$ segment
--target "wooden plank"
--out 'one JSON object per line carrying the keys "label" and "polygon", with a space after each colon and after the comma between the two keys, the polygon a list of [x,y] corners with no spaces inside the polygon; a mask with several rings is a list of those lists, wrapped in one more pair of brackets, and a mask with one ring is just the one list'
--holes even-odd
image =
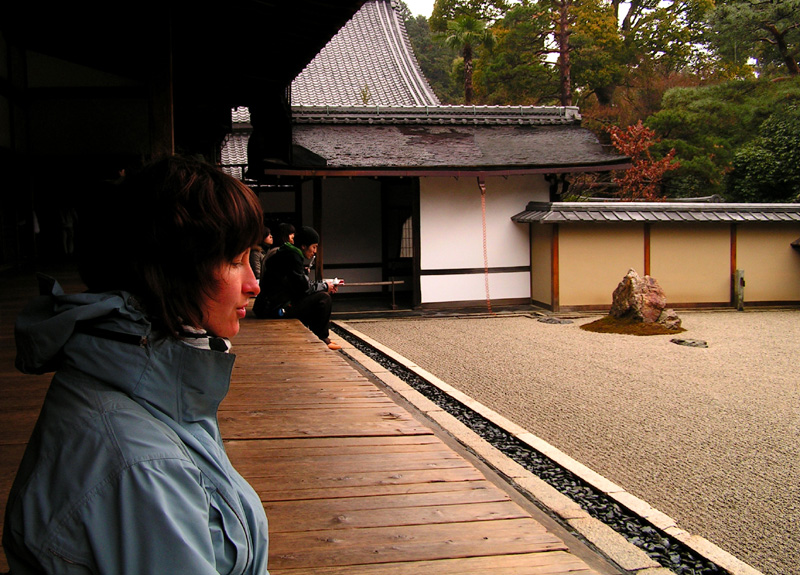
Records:
{"label": "wooden plank", "polygon": [[219,414],[220,427],[224,436],[230,439],[254,439],[268,437],[280,438],[297,437],[336,437],[370,435],[426,435],[432,433],[429,429],[421,425],[406,412],[395,405],[391,410],[360,407],[353,409],[302,409],[290,410],[270,409],[243,411],[224,411]]}
{"label": "wooden plank", "polygon": [[262,500],[267,506],[270,502],[307,500],[316,499],[329,499],[333,497],[348,498],[353,501],[362,500],[368,501],[372,499],[396,495],[408,495],[423,494],[435,500],[445,493],[454,493],[489,492],[494,491],[494,486],[486,481],[481,477],[473,477],[472,480],[459,481],[454,472],[446,481],[420,482],[411,482],[403,483],[396,479],[394,483],[380,482],[362,485],[329,487],[318,489],[289,489],[269,491],[272,485],[278,485],[278,482],[272,483],[265,481],[266,487],[259,491]]}
{"label": "wooden plank", "polygon": [[403,562],[326,567],[298,568],[276,568],[270,565],[270,575],[427,575],[431,574],[446,575],[591,575],[596,573],[573,555],[562,551],[549,552],[454,559],[445,559],[429,561]]}
{"label": "wooden plank", "polygon": [[360,374],[342,367],[332,366],[327,368],[294,362],[292,366],[262,364],[260,368],[246,371],[234,369],[233,375],[237,382],[244,384],[268,384],[277,385],[287,382],[299,384],[309,384],[318,383],[322,385],[337,383],[344,385],[365,386],[370,383]]}
{"label": "wooden plank", "polygon": [[498,555],[547,551],[566,550],[564,542],[547,532],[536,520],[520,519],[432,525],[423,525],[286,533],[271,539],[270,566],[275,569],[318,566],[329,566],[406,561],[422,561],[439,559]]}
{"label": "wooden plank", "polygon": [[[341,474],[320,472],[307,475],[245,476],[264,501],[277,501],[281,500],[344,497],[366,497],[401,492],[434,492],[439,484],[453,484],[455,489],[467,488],[475,482],[485,482],[485,477],[472,467],[430,470],[414,470],[402,472],[392,471],[364,472]],[[485,487],[485,483],[479,484]]]}
{"label": "wooden plank", "polygon": [[7,494],[10,489],[17,471],[18,466],[22,459],[26,446],[25,442],[20,444],[0,444],[0,493]]}
{"label": "wooden plank", "polygon": [[12,445],[27,444],[33,430],[41,408],[37,407],[35,408],[21,409],[17,411],[2,413],[4,431],[0,436],[0,445]]}
{"label": "wooden plank", "polygon": [[326,369],[312,370],[302,366],[276,368],[264,366],[261,370],[240,371],[234,370],[233,375],[237,382],[241,381],[242,384],[260,385],[279,385],[286,382],[303,383],[338,383],[343,385],[354,382],[359,385],[368,385],[363,376],[354,371]]}
{"label": "wooden plank", "polygon": [[370,509],[362,510],[352,508],[350,499],[281,502],[265,505],[268,514],[271,533],[294,532],[305,532],[319,530],[354,529],[416,525],[428,525],[473,522],[507,519],[520,519],[528,516],[518,505],[509,501],[492,501],[485,503],[455,504],[449,505],[432,505]]}
{"label": "wooden plank", "polygon": [[283,410],[296,406],[332,409],[355,406],[359,407],[371,405],[377,407],[382,406],[386,408],[396,404],[383,393],[373,387],[348,387],[338,386],[334,388],[308,385],[309,386],[287,386],[283,393],[279,393],[271,386],[250,387],[246,389],[239,387],[231,391],[219,411],[232,411],[240,409],[250,408],[254,405],[267,405],[274,408],[280,406]]}
{"label": "wooden plank", "polygon": [[0,383],[0,411],[14,409],[18,406],[29,406],[40,409],[50,384],[51,376],[46,377],[36,377],[26,376],[16,377],[12,376],[10,377],[4,377],[2,383]]}
{"label": "wooden plank", "polygon": [[[369,497],[347,497],[285,501],[273,501],[265,503],[265,507],[269,512],[270,521],[279,516],[290,517],[295,524],[302,518],[314,515],[328,515],[336,517],[349,513],[379,510],[390,510],[428,507],[435,508],[446,506],[468,505],[510,501],[509,496],[498,489],[492,489],[485,486],[480,489],[471,488],[434,492],[409,493],[402,491]],[[308,509],[308,513],[299,511]]]}
{"label": "wooden plank", "polygon": [[348,474],[392,471],[400,473],[425,470],[432,471],[444,469],[468,468],[472,466],[462,458],[451,452],[448,456],[437,455],[410,457],[406,454],[385,454],[363,455],[349,458],[317,456],[313,458],[297,457],[277,458],[271,462],[266,463],[249,460],[237,462],[237,470],[251,478],[280,476],[292,473],[305,477],[310,476],[323,469],[326,474]]}
{"label": "wooden plank", "polygon": [[432,435],[422,436],[378,436],[335,438],[279,439],[269,440],[230,440],[225,442],[226,450],[231,460],[250,461],[259,461],[266,466],[279,457],[293,457],[314,458],[318,456],[329,456],[334,453],[341,457],[356,457],[363,454],[385,454],[404,453],[447,454],[452,452],[448,447],[443,445],[439,439]]}
{"label": "wooden plank", "polygon": [[[297,409],[308,410],[310,405],[320,409],[332,410],[343,409],[374,409],[379,408],[385,410],[390,409],[394,404],[384,398],[354,397],[326,398],[318,398],[313,395],[301,396],[270,401],[273,412],[277,407],[284,411]],[[253,406],[253,402],[242,396],[235,397],[224,407],[220,409],[219,413],[246,411]]]}

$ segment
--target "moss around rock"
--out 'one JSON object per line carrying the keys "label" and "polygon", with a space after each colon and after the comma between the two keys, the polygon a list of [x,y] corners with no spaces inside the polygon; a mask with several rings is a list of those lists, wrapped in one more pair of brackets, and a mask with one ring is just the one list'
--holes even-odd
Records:
{"label": "moss around rock", "polygon": [[659,323],[645,323],[638,319],[630,317],[628,318],[616,318],[609,315],[598,320],[580,326],[582,330],[599,333],[610,333],[642,336],[655,335],[672,335],[686,331],[684,328],[670,329]]}

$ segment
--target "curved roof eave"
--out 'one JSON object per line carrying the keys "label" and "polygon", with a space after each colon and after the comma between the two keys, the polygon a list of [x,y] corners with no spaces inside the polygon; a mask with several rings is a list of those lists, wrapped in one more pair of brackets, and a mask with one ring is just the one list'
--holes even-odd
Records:
{"label": "curved roof eave", "polygon": [[314,168],[292,167],[283,167],[265,168],[262,173],[267,176],[333,177],[379,177],[383,176],[406,177],[449,177],[504,176],[537,174],[591,172],[628,169],[631,165],[630,161],[626,158],[615,162],[606,162],[577,165],[537,165],[515,166],[445,166],[421,168],[417,167],[318,167]]}

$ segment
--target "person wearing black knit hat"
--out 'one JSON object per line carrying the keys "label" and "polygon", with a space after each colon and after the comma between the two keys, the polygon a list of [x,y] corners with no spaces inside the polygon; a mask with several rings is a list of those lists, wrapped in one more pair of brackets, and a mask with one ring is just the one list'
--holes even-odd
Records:
{"label": "person wearing black knit hat", "polygon": [[320,237],[316,230],[309,226],[302,226],[299,231],[296,231],[294,238],[294,245],[299,246],[313,246],[313,251],[315,255],[320,241]]}
{"label": "person wearing black knit hat", "polygon": [[261,291],[252,307],[255,316],[262,319],[275,318],[297,318],[331,349],[341,349],[340,345],[329,339],[329,324],[332,304],[331,295],[338,291],[338,286],[331,282],[310,280],[305,262],[312,259],[316,254],[320,239],[317,231],[306,225],[296,231],[293,244],[287,241],[270,257],[264,261],[260,281]]}

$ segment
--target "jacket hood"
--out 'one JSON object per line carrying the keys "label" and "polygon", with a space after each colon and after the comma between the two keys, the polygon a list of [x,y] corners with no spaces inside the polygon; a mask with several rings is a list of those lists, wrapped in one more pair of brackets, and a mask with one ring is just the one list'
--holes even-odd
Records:
{"label": "jacket hood", "polygon": [[126,292],[86,293],[66,295],[58,282],[50,278],[39,276],[41,295],[32,300],[18,316],[15,326],[15,336],[17,347],[16,367],[24,373],[41,374],[56,370],[59,366],[61,353],[66,343],[74,333],[85,329],[98,330],[111,334],[117,339],[129,338],[131,342],[138,339],[145,343],[152,333],[152,326],[138,306],[132,295]]}
{"label": "jacket hood", "polygon": [[120,391],[128,395],[158,418],[177,421],[184,425],[199,424],[215,439],[219,438],[215,412],[228,391],[235,356],[225,352],[200,349],[169,337],[159,337],[131,294],[123,291],[106,293],[65,295],[57,283],[52,279],[46,286],[50,293],[34,299],[18,317],[15,332],[17,344],[17,368],[26,373],[42,374],[51,371],[59,371],[51,385],[70,386],[86,394],[93,385]]}

